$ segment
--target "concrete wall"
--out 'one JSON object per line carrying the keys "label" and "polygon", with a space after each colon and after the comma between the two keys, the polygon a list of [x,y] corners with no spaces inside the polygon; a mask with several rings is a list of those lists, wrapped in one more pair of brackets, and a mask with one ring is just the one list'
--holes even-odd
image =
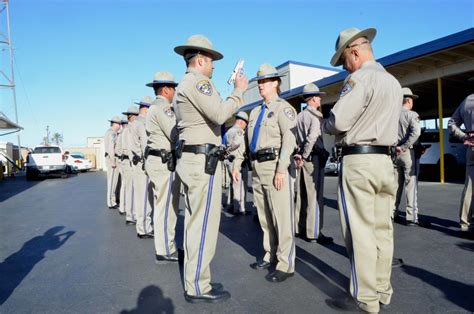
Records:
{"label": "concrete wall", "polygon": [[96,156],[95,161],[96,169],[106,171],[105,160],[105,153],[104,138],[102,137],[88,137],[87,140],[87,147],[96,149]]}

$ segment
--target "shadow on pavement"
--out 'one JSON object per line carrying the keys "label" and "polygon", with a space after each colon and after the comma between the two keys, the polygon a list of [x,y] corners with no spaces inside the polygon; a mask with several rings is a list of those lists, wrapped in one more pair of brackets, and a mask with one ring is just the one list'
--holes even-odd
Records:
{"label": "shadow on pavement", "polygon": [[169,298],[165,298],[161,289],[155,285],[151,285],[144,288],[140,293],[137,300],[137,305],[135,309],[129,310],[123,310],[119,313],[124,314],[132,314],[165,313],[174,313],[174,306],[172,300]]}
{"label": "shadow on pavement", "polygon": [[338,210],[338,204],[336,199],[331,199],[324,197],[323,196],[324,203],[326,206],[334,209]]}
{"label": "shadow on pavement", "polygon": [[38,181],[26,181],[26,177],[24,176],[19,176],[15,177],[7,178],[1,181],[0,182],[0,202],[7,200],[7,199],[23,192],[41,182]]}
{"label": "shadow on pavement", "polygon": [[404,264],[401,268],[404,272],[411,276],[415,277],[434,287],[443,292],[447,300],[448,300],[467,311],[474,312],[474,303],[472,299],[472,293],[474,290],[474,285],[470,285],[457,281],[446,278],[421,268]]}
{"label": "shadow on pavement", "polygon": [[61,247],[76,231],[70,231],[59,234],[57,233],[64,229],[64,226],[57,226],[51,228],[42,235],[37,236],[26,242],[20,250],[6,258],[0,265],[0,305],[2,305],[11,295],[16,288],[30,272],[34,267],[38,263],[45,257],[45,253],[50,250],[55,250]]}
{"label": "shadow on pavement", "polygon": [[462,249],[465,250],[469,251],[474,252],[474,242],[460,242],[462,243],[458,243],[457,246]]}

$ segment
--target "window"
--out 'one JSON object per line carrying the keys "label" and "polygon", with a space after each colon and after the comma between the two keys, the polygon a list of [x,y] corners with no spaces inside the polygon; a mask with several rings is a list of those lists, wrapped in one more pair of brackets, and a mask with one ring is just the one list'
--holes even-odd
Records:
{"label": "window", "polygon": [[61,153],[59,147],[36,147],[33,152],[35,154],[46,154]]}

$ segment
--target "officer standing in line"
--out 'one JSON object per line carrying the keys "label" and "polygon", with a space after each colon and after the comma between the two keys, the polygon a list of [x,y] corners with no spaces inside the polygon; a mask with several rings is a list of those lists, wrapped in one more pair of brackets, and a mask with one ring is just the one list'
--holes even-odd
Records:
{"label": "officer standing in line", "polygon": [[152,97],[145,96],[140,102],[136,103],[139,107],[139,114],[134,122],[130,127],[131,139],[131,155],[133,174],[133,192],[134,206],[136,218],[136,223],[137,237],[141,239],[153,238],[152,213],[153,209],[152,204],[153,194],[147,174],[146,174],[144,165],[145,161],[145,149],[147,145],[147,138],[145,126],[147,112],[153,101]]}
{"label": "officer standing in line", "polygon": [[340,169],[338,192],[338,202],[343,234],[351,265],[350,293],[357,303],[337,300],[328,301],[329,305],[340,310],[355,307],[367,312],[379,312],[380,304],[386,305],[390,303],[393,290],[390,282],[393,253],[393,228],[391,218],[396,187],[391,156],[395,155],[393,146],[397,143],[398,124],[401,110],[402,96],[401,87],[397,80],[375,61],[371,45],[376,33],[375,29],[371,28],[361,31],[355,27],[341,31],[336,42],[336,51],[331,61],[332,66],[342,65],[350,73],[345,80],[338,101],[332,109],[329,118],[323,122],[323,131],[336,136],[336,143],[342,145],[342,159]]}
{"label": "officer standing in line", "polygon": [[127,116],[123,116],[121,120],[121,130],[118,134],[116,141],[116,148],[115,152],[117,160],[117,168],[119,169],[120,177],[119,182],[120,180],[120,194],[119,201],[120,199],[119,208],[119,215],[125,215],[125,194],[124,173],[124,169],[122,161],[123,151],[124,151],[123,146],[123,134],[128,125],[128,121],[126,117]]}
{"label": "officer standing in line", "polygon": [[229,292],[224,291],[221,284],[211,284],[210,263],[214,257],[220,221],[222,189],[222,171],[220,171],[222,156],[224,152],[221,143],[221,125],[233,115],[243,104],[243,92],[247,89],[248,81],[245,76],[239,75],[235,80],[233,93],[223,102],[211,79],[213,71],[213,61],[222,59],[223,55],[215,50],[209,39],[202,35],[194,35],[187,39],[187,44],[175,47],[175,52],[183,56],[188,70],[176,90],[175,107],[180,140],[176,152],[178,160],[177,165],[177,172],[183,184],[186,202],[184,238],[184,275],[185,299],[189,302],[217,302],[227,300],[230,296]]}
{"label": "officer standing in line", "polygon": [[399,207],[404,188],[406,196],[406,223],[409,227],[417,225],[424,226],[426,224],[419,219],[417,204],[417,169],[414,146],[420,136],[421,132],[419,115],[413,109],[414,99],[418,98],[408,87],[402,88],[403,96],[403,101],[398,130],[397,158],[395,162],[395,174],[398,179],[398,186],[393,216],[395,221],[399,220]]}
{"label": "officer standing in line", "polygon": [[[234,170],[233,167],[235,158],[237,154],[246,155],[246,137],[245,133],[248,123],[248,113],[241,111],[235,115],[236,120],[233,126],[227,131],[226,136],[227,147],[230,152],[230,157],[225,163],[227,170],[232,181],[229,192],[231,196],[232,212],[237,215],[244,215],[246,212],[245,203],[246,205],[246,196],[248,177],[248,170],[244,166]],[[234,175],[240,180],[236,181],[232,179],[234,176],[233,171],[238,172]]]}
{"label": "officer standing in line", "polygon": [[[466,97],[464,100],[456,110],[448,122],[448,127],[451,133],[459,139],[464,142],[464,145],[467,146],[466,159],[466,175],[464,189],[462,194],[460,210],[460,227],[462,232],[469,232],[472,227],[471,220],[472,222],[473,211],[472,206],[474,206],[472,199],[473,181],[474,183],[474,117],[471,112],[474,112],[474,93]],[[463,123],[467,132],[462,131],[460,127]],[[468,80],[474,83],[474,76]]]}
{"label": "officer standing in line", "polygon": [[176,164],[175,147],[178,140],[178,133],[176,125],[176,119],[172,103],[177,85],[172,74],[168,72],[159,72],[154,75],[154,80],[146,85],[154,89],[156,98],[149,110],[146,119],[146,131],[148,136],[145,169],[151,181],[154,195],[154,212],[153,216],[154,226],[154,231],[155,258],[157,263],[178,262],[178,254],[175,241],[175,229],[179,206],[179,193],[180,181],[176,176],[175,169]]}
{"label": "officer standing in line", "polygon": [[105,155],[107,171],[107,205],[109,209],[117,209],[118,205],[116,199],[116,192],[115,194],[118,178],[117,159],[115,156],[115,148],[117,136],[121,126],[121,120],[119,116],[115,116],[109,121],[111,126],[107,131],[104,137]]}
{"label": "officer standing in line", "polygon": [[123,185],[125,186],[124,199],[124,208],[126,215],[126,225],[136,225],[136,220],[133,201],[133,173],[131,157],[132,155],[131,148],[132,140],[130,130],[138,115],[140,110],[135,106],[130,106],[127,111],[122,113],[127,116],[128,123],[128,127],[123,130],[122,139],[122,167],[124,176]]}
{"label": "officer standing in line", "polygon": [[[254,80],[258,81],[259,92],[263,99],[262,104],[251,111],[249,119],[248,138],[250,143],[249,152],[252,168],[254,202],[256,206],[259,220],[263,233],[263,246],[265,253],[264,259],[250,265],[253,269],[260,270],[268,269],[272,264],[276,264],[276,270],[267,275],[266,279],[271,282],[281,282],[294,275],[295,265],[295,241],[294,218],[293,185],[289,170],[291,157],[296,148],[296,110],[288,103],[279,97],[280,91],[281,77],[276,68],[269,64],[262,64]],[[240,155],[236,157],[236,164],[234,168],[238,169],[244,157]]]}
{"label": "officer standing in line", "polygon": [[321,96],[326,94],[320,91],[315,84],[311,83],[304,86],[302,96],[307,104],[307,107],[297,115],[297,134],[296,138],[298,147],[298,152],[294,157],[298,170],[297,181],[298,189],[295,218],[296,233],[303,239],[309,242],[316,242],[320,244],[327,244],[333,242],[333,238],[324,236],[321,231],[323,227],[324,207],[323,195],[324,187],[324,168],[329,154],[325,149],[322,135],[321,124],[323,116],[319,109],[321,105]]}

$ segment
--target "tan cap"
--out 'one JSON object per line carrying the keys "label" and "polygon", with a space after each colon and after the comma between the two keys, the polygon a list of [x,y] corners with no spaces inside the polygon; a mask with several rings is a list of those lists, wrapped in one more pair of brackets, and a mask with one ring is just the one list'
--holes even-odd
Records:
{"label": "tan cap", "polygon": [[275,67],[270,64],[266,63],[265,63],[261,65],[260,66],[255,78],[251,79],[251,81],[256,81],[269,78],[277,78],[285,76],[283,75],[278,73],[278,71]]}
{"label": "tan cap", "polygon": [[371,44],[376,34],[376,28],[369,28],[361,31],[357,28],[349,28],[340,32],[338,39],[337,39],[335,47],[336,51],[332,58],[330,63],[334,66],[338,66],[342,64],[340,58],[344,50],[355,40],[361,37],[366,37]]}
{"label": "tan cap", "polygon": [[141,107],[150,107],[152,104],[154,100],[153,98],[149,96],[146,96],[142,98],[140,102],[135,102],[135,104],[139,105]]}
{"label": "tan cap", "polygon": [[172,85],[176,86],[179,84],[174,81],[174,76],[169,72],[157,72],[156,74],[155,72],[154,78],[152,82],[146,84],[146,86],[152,87],[156,85]]}
{"label": "tan cap", "polygon": [[137,107],[135,106],[130,106],[126,112],[123,112],[121,113],[128,116],[129,115],[138,115],[139,113],[139,111]]}
{"label": "tan cap", "polygon": [[327,94],[325,92],[321,92],[317,86],[313,83],[309,83],[304,86],[303,91],[301,95],[303,97],[314,95],[323,95]]}
{"label": "tan cap", "polygon": [[409,97],[413,99],[415,99],[419,98],[419,96],[415,94],[413,94],[410,88],[404,87],[402,89],[403,97]]}
{"label": "tan cap", "polygon": [[249,122],[248,115],[246,112],[242,111],[239,112],[234,115],[236,119],[240,119],[246,121],[247,123]]}
{"label": "tan cap", "polygon": [[119,116],[115,116],[110,120],[108,120],[109,122],[114,123],[121,124],[121,118]]}
{"label": "tan cap", "polygon": [[219,60],[223,58],[223,55],[214,49],[212,42],[208,38],[203,35],[198,34],[192,36],[188,38],[185,45],[176,46],[174,49],[175,52],[183,56],[189,52],[198,52],[200,51],[205,52],[211,55],[213,60]]}

